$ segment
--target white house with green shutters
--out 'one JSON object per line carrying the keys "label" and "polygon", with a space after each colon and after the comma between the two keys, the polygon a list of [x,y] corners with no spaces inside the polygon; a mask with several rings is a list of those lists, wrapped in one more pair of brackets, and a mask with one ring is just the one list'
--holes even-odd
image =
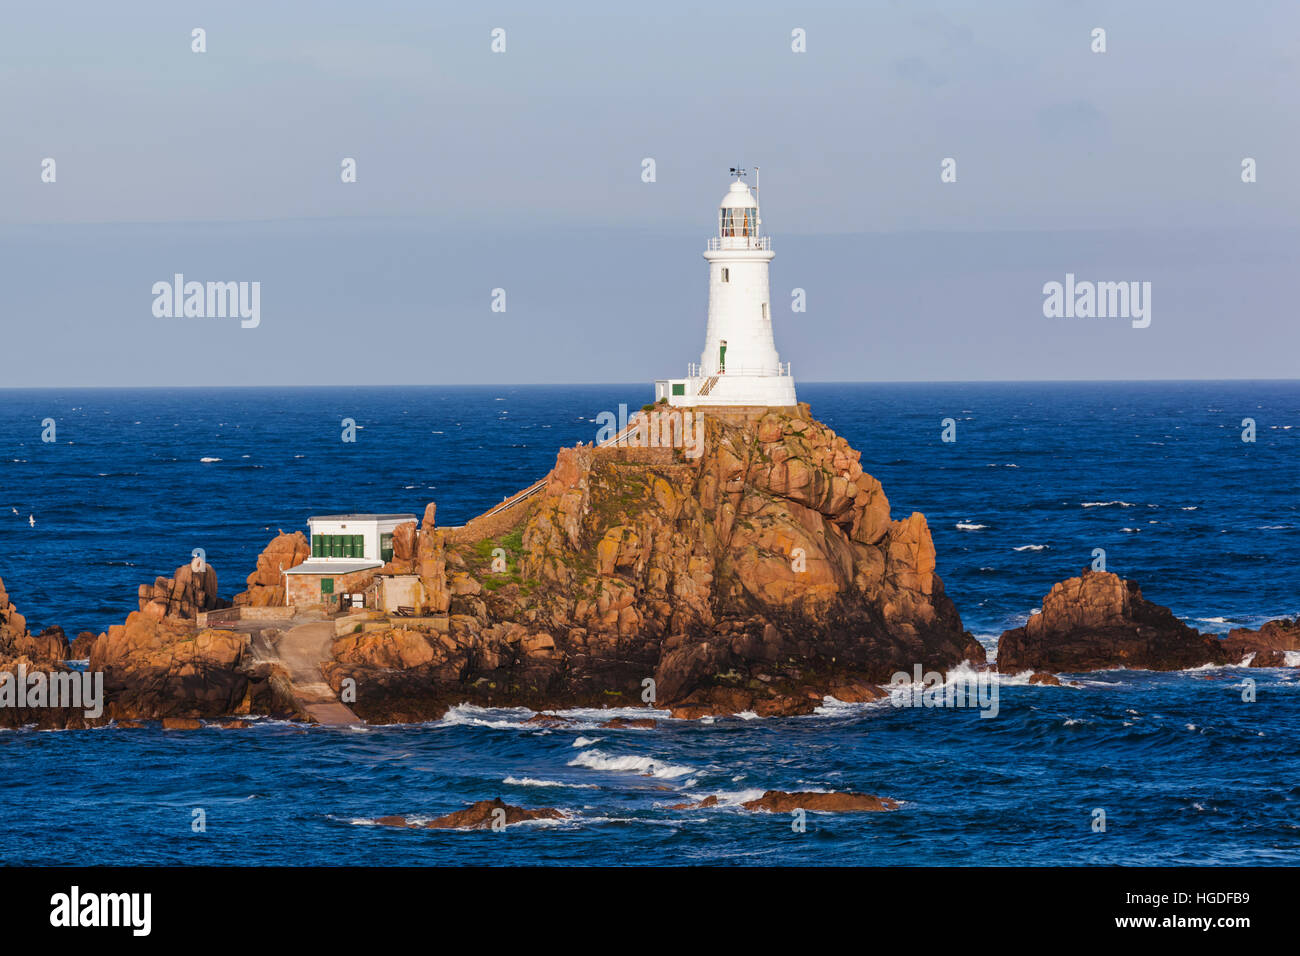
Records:
{"label": "white house with green shutters", "polygon": [[393,557],[392,537],[394,531],[400,524],[417,521],[414,514],[342,514],[312,517],[308,519],[311,553],[307,561],[284,572],[286,592],[290,604],[328,603],[336,593],[336,579],[380,567]]}

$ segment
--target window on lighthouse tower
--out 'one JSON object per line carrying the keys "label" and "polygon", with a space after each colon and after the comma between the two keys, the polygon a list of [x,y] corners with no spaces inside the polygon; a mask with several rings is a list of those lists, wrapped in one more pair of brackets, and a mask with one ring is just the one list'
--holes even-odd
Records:
{"label": "window on lighthouse tower", "polygon": [[756,210],[750,207],[728,207],[720,210],[720,235],[724,237],[748,237],[756,234]]}

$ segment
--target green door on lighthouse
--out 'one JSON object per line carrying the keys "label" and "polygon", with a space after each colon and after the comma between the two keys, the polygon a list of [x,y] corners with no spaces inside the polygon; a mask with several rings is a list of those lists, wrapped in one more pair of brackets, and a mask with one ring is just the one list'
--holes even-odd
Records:
{"label": "green door on lighthouse", "polygon": [[727,348],[726,340],[721,340],[719,348],[719,372],[725,372],[725,359]]}

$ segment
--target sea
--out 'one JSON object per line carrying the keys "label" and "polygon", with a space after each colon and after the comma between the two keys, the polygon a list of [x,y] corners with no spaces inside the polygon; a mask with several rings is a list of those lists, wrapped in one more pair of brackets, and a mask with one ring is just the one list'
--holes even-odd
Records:
{"label": "sea", "polygon": [[[602,727],[617,711],[566,711],[567,726],[526,725],[530,711],[459,706],[437,721],[413,725],[319,728],[260,718],[247,730],[0,731],[0,861],[6,864],[627,865],[1298,865],[1300,855],[1300,670],[1209,667],[1172,673],[1117,670],[1065,677],[1062,687],[1004,679],[996,718],[972,708],[916,708],[828,701],[811,717],[674,721],[661,712],[654,730]],[[645,385],[0,390],[0,579],[32,627],[101,632],[136,608],[136,589],[205,552],[227,598],[242,589],[260,551],[278,531],[305,530],[309,515],[343,512],[422,512],[434,500],[439,524],[460,524],[547,473],[559,447],[595,439],[600,413],[649,401]],[[1215,634],[1300,612],[1300,382],[1095,383],[799,384],[799,398],[862,453],[862,467],[882,481],[896,519],[922,511],[935,537],[939,572],[966,625],[993,654],[999,633],[1024,623],[1051,587],[1099,559],[1197,629]],[[425,820],[495,796],[517,806],[559,808],[564,817],[488,831],[397,829],[375,824],[385,814]],[[794,815],[750,812],[739,806],[767,790],[868,792],[902,801],[893,812]],[[719,805],[702,811],[672,808],[713,795]]]}

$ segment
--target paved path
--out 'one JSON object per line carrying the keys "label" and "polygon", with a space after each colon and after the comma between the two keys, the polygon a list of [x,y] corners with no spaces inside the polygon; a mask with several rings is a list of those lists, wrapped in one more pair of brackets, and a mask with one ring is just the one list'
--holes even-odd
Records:
{"label": "paved path", "polygon": [[318,723],[326,725],[343,725],[364,723],[351,709],[338,700],[337,696],[324,680],[320,665],[331,658],[331,646],[335,636],[334,624],[331,620],[294,625],[281,635],[275,643],[280,662],[289,674],[296,700]]}

